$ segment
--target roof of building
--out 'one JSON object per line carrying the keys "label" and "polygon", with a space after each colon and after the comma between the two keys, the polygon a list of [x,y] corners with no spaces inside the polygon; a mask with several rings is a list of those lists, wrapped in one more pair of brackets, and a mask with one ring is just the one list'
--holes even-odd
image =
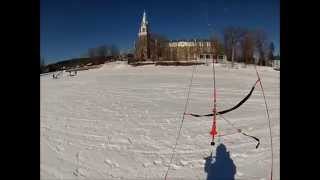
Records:
{"label": "roof of building", "polygon": [[170,42],[210,42],[210,40],[206,39],[177,39],[173,40],[170,40]]}

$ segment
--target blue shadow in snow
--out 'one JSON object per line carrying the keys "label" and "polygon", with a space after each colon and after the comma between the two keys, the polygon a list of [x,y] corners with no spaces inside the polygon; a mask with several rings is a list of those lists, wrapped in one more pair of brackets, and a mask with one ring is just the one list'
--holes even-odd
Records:
{"label": "blue shadow in snow", "polygon": [[216,152],[216,156],[214,157],[211,155],[205,158],[205,160],[206,160],[204,169],[207,174],[207,180],[234,180],[235,178],[236,171],[236,167],[233,161],[230,157],[229,151],[228,153],[226,147],[224,144],[220,144],[217,148]]}

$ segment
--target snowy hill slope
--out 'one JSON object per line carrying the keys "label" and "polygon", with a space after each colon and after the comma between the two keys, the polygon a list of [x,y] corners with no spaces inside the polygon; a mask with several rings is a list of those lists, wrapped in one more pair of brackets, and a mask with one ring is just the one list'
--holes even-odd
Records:
{"label": "snowy hill slope", "polygon": [[[163,179],[165,173],[169,163],[172,150],[183,111],[186,98],[186,89],[191,78],[192,67],[149,66],[133,67],[120,63],[111,63],[101,68],[78,72],[77,76],[71,77],[64,73],[60,79],[54,79],[50,76],[41,76],[41,179]],[[251,134],[260,138],[261,144],[259,148],[255,150],[255,141],[240,134],[219,137],[213,151],[214,156],[216,148],[220,143],[225,145],[236,168],[235,179],[269,179],[271,158],[270,151],[268,124],[264,103],[260,87],[258,85],[251,97],[246,103],[236,110],[224,115],[229,120],[236,126]],[[186,116],[175,159],[168,176],[169,179],[181,178],[186,179],[207,179],[207,174],[204,167],[206,163],[204,159],[211,153],[210,139],[211,117],[197,118]],[[230,69],[217,65],[216,70],[217,102],[220,110],[233,106],[246,95],[257,78],[253,67]],[[279,72],[267,67],[258,67],[261,76],[270,110],[274,142],[275,161],[274,168],[274,180],[279,179],[279,100],[280,96],[279,83]],[[210,113],[212,106],[212,67],[203,65],[196,68],[188,112],[200,113]],[[218,133],[227,134],[235,131],[224,120],[217,118]]]}

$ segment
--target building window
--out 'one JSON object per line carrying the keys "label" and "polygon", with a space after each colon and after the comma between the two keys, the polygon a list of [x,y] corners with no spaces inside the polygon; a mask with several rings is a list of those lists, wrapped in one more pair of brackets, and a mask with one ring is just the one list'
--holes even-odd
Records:
{"label": "building window", "polygon": [[203,59],[203,55],[200,55],[200,59]]}
{"label": "building window", "polygon": [[210,55],[206,55],[206,59],[210,59]]}

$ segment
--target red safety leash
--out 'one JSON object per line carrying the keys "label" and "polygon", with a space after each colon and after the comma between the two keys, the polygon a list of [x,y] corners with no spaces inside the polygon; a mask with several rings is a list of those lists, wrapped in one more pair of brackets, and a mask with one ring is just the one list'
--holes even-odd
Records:
{"label": "red safety leash", "polygon": [[213,146],[215,144],[214,139],[215,135],[217,135],[216,124],[216,111],[217,113],[216,106],[216,87],[215,72],[214,59],[213,62],[213,118],[213,122],[210,134],[212,135],[212,140],[211,145]]}

